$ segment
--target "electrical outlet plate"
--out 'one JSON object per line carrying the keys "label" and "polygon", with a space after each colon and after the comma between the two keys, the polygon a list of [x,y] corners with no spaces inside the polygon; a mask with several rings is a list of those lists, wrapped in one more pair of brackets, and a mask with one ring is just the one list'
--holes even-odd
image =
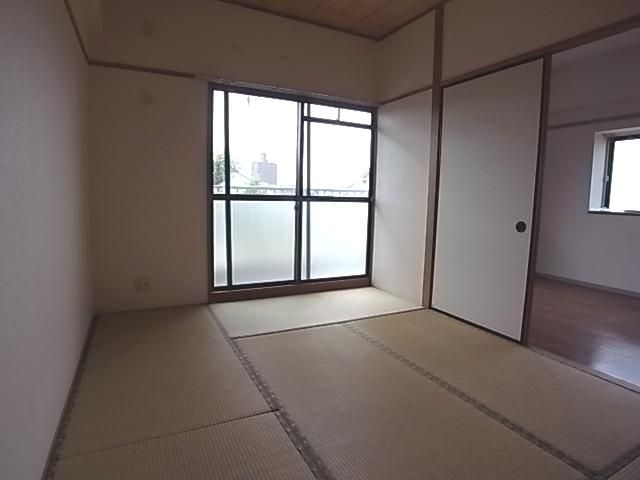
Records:
{"label": "electrical outlet plate", "polygon": [[134,291],[140,293],[145,293],[149,291],[150,289],[150,281],[149,277],[136,277],[134,280]]}

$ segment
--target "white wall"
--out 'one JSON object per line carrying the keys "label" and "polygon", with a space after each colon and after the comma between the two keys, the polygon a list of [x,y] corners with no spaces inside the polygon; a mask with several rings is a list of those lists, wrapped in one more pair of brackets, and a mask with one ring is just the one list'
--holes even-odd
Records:
{"label": "white wall", "polygon": [[89,50],[92,57],[98,60],[177,70],[226,79],[281,87],[371,102],[376,100],[375,61],[376,42],[366,39],[210,0],[110,0],[103,2],[102,32],[90,34]]}
{"label": "white wall", "polygon": [[614,116],[640,113],[640,92],[638,88],[640,81],[640,31],[633,31],[613,38],[629,38],[638,37],[636,46],[631,45],[618,50],[604,51],[594,57],[585,56],[573,60],[572,54],[583,51],[587,52],[593,49],[593,44],[554,56],[549,120],[551,125]]}
{"label": "white wall", "polygon": [[[102,232],[96,241],[96,302],[100,311],[205,301],[206,254],[204,200],[193,189],[204,188],[204,160],[196,165],[195,157],[204,159],[206,114],[204,83],[143,74],[94,68],[92,85],[94,99],[93,158],[95,187],[101,191],[96,198],[96,231]],[[372,102],[389,99],[429,85],[432,80],[434,13],[419,19],[380,43],[220,3],[213,0],[111,0],[102,4],[102,31],[89,33],[89,55],[98,60],[191,72],[207,77],[216,77],[318,93],[355,100]],[[448,76],[465,72],[620,19],[640,11],[640,5],[631,0],[568,0],[564,2],[523,0],[453,0],[445,5],[445,68]],[[170,217],[163,216],[154,201],[169,205],[159,193],[161,188],[177,194],[163,167],[158,174],[148,171],[150,145],[164,142],[177,128],[177,136],[172,140],[176,150],[165,160],[176,175],[178,166],[189,165],[180,180],[191,196],[169,206]],[[151,293],[143,295],[133,293],[132,283],[135,276],[151,276]],[[165,95],[186,98],[186,103],[165,108]],[[136,181],[144,182],[141,192],[153,188],[157,198],[149,200],[136,190]],[[144,109],[140,99],[150,89],[157,103]],[[160,237],[178,225],[184,227],[179,239]],[[122,200],[113,198],[112,192],[122,190]],[[148,120],[143,112],[161,111]],[[188,158],[185,164],[179,164],[177,158]],[[130,233],[123,235],[114,234],[119,229]],[[178,254],[182,244],[188,250]],[[384,182],[384,175],[380,174],[377,181]]]}
{"label": "white wall", "polygon": [[[206,210],[206,146],[207,84],[203,81],[99,67],[90,67],[91,163],[92,207],[96,292],[95,303],[98,312],[125,310],[171,305],[201,303],[207,301]],[[150,291],[145,293],[134,292],[134,279],[142,276],[150,277]]]}
{"label": "white wall", "polygon": [[[615,0],[604,2],[597,0],[488,0],[453,0],[445,4],[444,28],[443,77],[448,79],[621,20],[640,13],[640,4],[634,0]],[[384,101],[430,85],[432,81],[435,13],[431,13],[390,36],[379,44],[377,53],[378,77],[378,100]],[[401,296],[412,289],[403,284],[399,274],[404,268],[393,269],[391,260],[386,262],[379,248],[375,253],[374,281],[381,285],[383,276],[392,279],[385,288],[393,290],[392,283]],[[386,224],[380,221],[381,209],[376,220],[376,246],[384,246],[385,255],[394,250],[391,246],[395,242],[402,243],[407,226],[396,225],[397,231],[393,235]],[[385,145],[388,141],[380,134],[378,189],[385,192],[385,177],[388,173]],[[386,107],[380,110],[381,128],[388,119]],[[403,258],[402,252],[395,250],[394,257]],[[378,202],[384,199],[384,193],[378,197]],[[406,265],[394,258],[401,265]]]}
{"label": "white wall", "polygon": [[422,294],[426,232],[427,184],[429,161],[432,92],[427,91],[389,104],[379,109],[378,128],[378,149],[373,274],[372,281],[373,285],[416,304],[422,304]]}
{"label": "white wall", "polygon": [[[91,72],[91,144],[96,292],[96,307],[99,312],[207,301],[206,186],[206,130],[207,100],[205,80],[189,80],[96,67]],[[101,31],[90,31],[89,51],[91,59],[196,73],[204,78],[235,80],[371,102],[376,98],[375,55],[377,43],[369,40],[209,0],[114,0],[103,3]],[[151,292],[144,294],[134,292],[133,284],[136,277],[150,277]],[[147,97],[153,98],[152,105],[144,105]]]}
{"label": "white wall", "polygon": [[640,293],[640,258],[637,253],[640,242],[640,224],[638,217],[588,214],[589,188],[594,135],[596,131],[640,125],[640,116],[634,121],[622,121],[597,124],[549,131],[548,137],[544,179],[537,269],[539,273]]}
{"label": "white wall", "polygon": [[[443,78],[449,79],[548,45],[613,23],[640,13],[640,4],[635,0],[530,0],[453,0],[445,3],[444,27]],[[378,43],[377,60],[378,92],[377,99],[381,102],[430,85],[432,81],[435,12],[431,12]]]}
{"label": "white wall", "polygon": [[433,85],[433,77],[434,42],[435,26],[435,12],[424,16],[383,40],[378,44],[377,59],[377,98],[380,103],[410,92]]}
{"label": "white wall", "polygon": [[495,63],[615,22],[640,13],[640,3],[636,0],[453,0],[445,4],[444,45],[444,57],[443,74],[446,79]]}
{"label": "white wall", "polygon": [[588,214],[595,132],[640,126],[640,113],[637,86],[640,82],[640,67],[637,60],[640,49],[632,48],[617,52],[613,52],[554,71],[552,78],[551,118],[553,122],[571,122],[638,112],[638,118],[613,121],[549,130],[543,189],[543,198],[537,272],[633,292],[640,292],[640,258],[636,250],[640,244],[640,222],[638,217]]}
{"label": "white wall", "polygon": [[102,20],[101,16],[102,10],[102,0],[68,0],[68,2],[81,37],[86,47],[89,38],[90,32],[98,32],[101,30]]}
{"label": "white wall", "polygon": [[0,478],[10,480],[28,480],[40,478],[84,341],[91,316],[88,226],[86,127],[87,67],[62,1],[38,0],[3,2],[0,20],[0,57],[2,61],[0,84],[0,382]]}

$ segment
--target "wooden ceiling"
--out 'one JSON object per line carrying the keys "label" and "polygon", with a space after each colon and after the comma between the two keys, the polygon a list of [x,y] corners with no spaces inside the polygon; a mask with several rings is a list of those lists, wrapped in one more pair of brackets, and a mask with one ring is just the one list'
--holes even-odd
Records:
{"label": "wooden ceiling", "polygon": [[401,28],[431,10],[444,0],[220,0],[223,2],[264,12],[372,39],[379,40]]}

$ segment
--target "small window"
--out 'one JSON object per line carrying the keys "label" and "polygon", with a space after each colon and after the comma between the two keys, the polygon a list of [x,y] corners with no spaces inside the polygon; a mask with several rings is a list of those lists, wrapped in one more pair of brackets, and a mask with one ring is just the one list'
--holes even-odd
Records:
{"label": "small window", "polygon": [[640,134],[631,136],[614,136],[609,138],[607,146],[607,157],[604,181],[604,187],[602,207],[608,211],[636,213],[640,212]]}

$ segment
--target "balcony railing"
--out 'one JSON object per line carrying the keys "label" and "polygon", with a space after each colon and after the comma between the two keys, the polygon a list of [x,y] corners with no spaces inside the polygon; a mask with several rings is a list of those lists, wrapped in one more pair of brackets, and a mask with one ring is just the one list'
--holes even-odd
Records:
{"label": "balcony railing", "polygon": [[[230,195],[263,195],[286,196],[296,196],[296,191],[295,187],[250,186],[232,186],[230,189]],[[360,198],[368,196],[369,190],[351,189],[314,188],[309,191],[310,196],[327,196],[354,197]],[[225,186],[221,184],[214,186],[214,194],[225,194]]]}

